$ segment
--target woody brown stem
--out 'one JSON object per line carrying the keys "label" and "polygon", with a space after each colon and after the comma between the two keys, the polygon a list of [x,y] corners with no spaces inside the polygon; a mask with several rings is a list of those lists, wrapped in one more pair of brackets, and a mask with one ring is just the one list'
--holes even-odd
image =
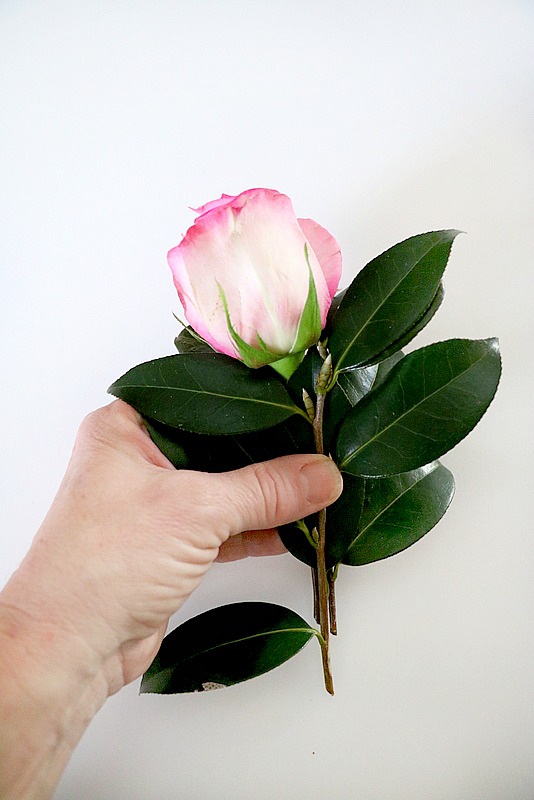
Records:
{"label": "woody brown stem", "polygon": [[332,569],[328,571],[329,597],[329,607],[330,629],[331,634],[337,635],[337,614],[336,607],[335,584],[336,577],[334,569]]}
{"label": "woody brown stem", "polygon": [[313,597],[313,615],[316,622],[318,623],[320,622],[319,611],[319,597],[318,588],[317,571],[315,567],[312,567],[311,570],[312,583]]}
{"label": "woody brown stem", "polygon": [[[320,629],[323,640],[322,649],[323,672],[326,691],[333,695],[334,693],[333,680],[330,663],[329,639],[330,627],[329,604],[329,584],[327,575],[325,550],[326,544],[326,508],[319,511],[317,530],[318,534],[317,553],[317,578],[319,603],[318,604]],[[326,396],[319,385],[313,426],[316,452],[324,455],[323,421],[324,407]]]}

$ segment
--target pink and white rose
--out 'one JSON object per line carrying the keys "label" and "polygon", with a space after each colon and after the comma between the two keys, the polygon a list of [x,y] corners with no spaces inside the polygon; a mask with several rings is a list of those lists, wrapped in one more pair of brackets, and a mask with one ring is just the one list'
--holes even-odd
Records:
{"label": "pink and white rose", "polygon": [[241,360],[251,367],[259,367],[292,356],[300,356],[310,346],[318,341],[341,276],[341,255],[338,243],[323,227],[309,219],[297,219],[290,199],[277,191],[259,188],[248,190],[236,196],[223,195],[195,210],[198,215],[179,245],[169,250],[168,259],[185,316],[192,328],[216,350]]}

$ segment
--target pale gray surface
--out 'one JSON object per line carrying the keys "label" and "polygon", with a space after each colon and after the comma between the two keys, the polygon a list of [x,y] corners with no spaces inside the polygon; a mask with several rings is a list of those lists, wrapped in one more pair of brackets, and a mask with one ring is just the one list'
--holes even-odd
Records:
{"label": "pale gray surface", "polygon": [[[391,2],[80,2],[5,0],[0,6],[2,228],[1,317],[2,533],[0,541],[0,585],[16,567],[55,493],[81,416],[107,401],[106,386],[134,363],[171,352],[178,305],[164,257],[192,221],[187,206],[257,185],[276,188],[292,196],[298,215],[316,218],[339,238],[345,257],[344,284],[369,258],[406,236],[434,228],[457,227],[469,232],[456,241],[446,279],[446,302],[420,343],[458,336],[501,337],[505,372],[497,400],[479,428],[446,459],[459,485],[452,508],[436,530],[408,552],[380,564],[342,573],[339,583],[340,637],[334,643],[335,699],[323,693],[318,650],[313,644],[285,666],[249,684],[200,696],[139,698],[133,685],[111,700],[89,728],[58,789],[57,800],[258,800],[332,797],[336,800],[530,800],[534,795],[532,676],[534,672],[532,492],[532,231],[533,227],[532,4],[512,1]],[[279,601],[310,618],[308,570],[288,557],[215,567],[175,622],[219,603],[248,599]]]}

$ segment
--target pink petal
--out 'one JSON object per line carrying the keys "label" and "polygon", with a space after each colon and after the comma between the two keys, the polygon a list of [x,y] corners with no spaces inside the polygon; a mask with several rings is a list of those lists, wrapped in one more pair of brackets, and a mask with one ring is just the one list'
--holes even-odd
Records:
{"label": "pink petal", "polygon": [[[213,324],[208,328],[203,315],[196,302],[195,293],[190,280],[184,257],[186,253],[182,244],[173,248],[168,252],[167,259],[173,275],[173,281],[183,308],[186,319],[196,332],[210,344],[217,351],[236,358],[236,351],[228,333],[225,319],[221,315],[218,320],[219,324],[214,328]],[[220,303],[220,297],[213,298],[214,293],[212,288],[212,299]]]}
{"label": "pink petal", "polygon": [[195,221],[208,212],[221,207],[230,207],[236,211],[240,209],[250,200],[259,195],[272,198],[281,194],[275,190],[259,188],[253,188],[245,191],[236,196],[227,195],[223,193],[220,198],[209,202],[197,208],[191,209],[199,215]]}
{"label": "pink petal", "polygon": [[334,237],[323,227],[311,219],[300,219],[299,217],[298,222],[302,231],[309,242],[318,260],[324,275],[331,299],[333,298],[337,290],[341,278],[342,266],[342,259],[340,246]]}
{"label": "pink petal", "polygon": [[230,195],[222,194],[220,198],[209,202],[205,204],[200,207],[191,209],[200,216],[199,217],[211,210],[217,208],[221,206],[225,206],[235,199],[235,197]]}

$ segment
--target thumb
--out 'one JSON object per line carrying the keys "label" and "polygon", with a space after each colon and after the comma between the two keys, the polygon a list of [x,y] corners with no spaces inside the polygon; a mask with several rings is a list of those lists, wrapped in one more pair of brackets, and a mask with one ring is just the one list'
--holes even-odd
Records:
{"label": "thumb", "polygon": [[239,470],[210,476],[220,483],[218,495],[224,504],[224,513],[231,519],[230,536],[246,530],[261,530],[278,527],[316,512],[335,501],[341,493],[343,485],[341,475],[336,465],[330,458],[319,455],[291,455],[248,466]]}

